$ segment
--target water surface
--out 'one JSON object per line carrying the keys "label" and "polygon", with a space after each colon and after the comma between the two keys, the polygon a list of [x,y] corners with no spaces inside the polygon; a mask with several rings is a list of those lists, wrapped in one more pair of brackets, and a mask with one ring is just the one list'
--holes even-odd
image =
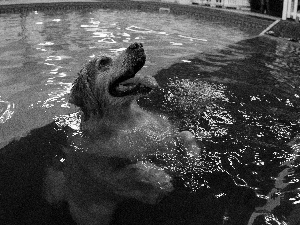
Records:
{"label": "water surface", "polygon": [[194,133],[203,149],[202,164],[185,168],[179,172],[176,191],[155,206],[144,205],[138,202],[128,201],[118,207],[113,224],[185,224],[247,225],[282,224],[299,225],[299,173],[298,164],[300,112],[300,66],[299,62],[300,48],[262,37],[253,38],[238,29],[226,27],[213,21],[195,20],[182,16],[134,11],[94,10],[33,12],[26,14],[4,14],[0,16],[1,30],[0,52],[0,155],[0,219],[7,224],[73,224],[65,205],[54,207],[48,205],[42,197],[44,170],[57,157],[61,156],[61,147],[67,144],[65,132],[61,122],[67,118],[70,125],[77,109],[67,104],[69,91],[78,71],[85,62],[97,55],[116,56],[132,42],[143,42],[147,56],[147,62],[141,73],[155,76],[162,88],[148,97],[139,100],[139,104],[149,110],[166,115],[182,130],[189,130]]}
{"label": "water surface", "polygon": [[100,10],[91,11],[85,10],[80,11],[34,12],[19,15],[4,14],[0,16],[1,29],[3,34],[0,46],[1,50],[0,63],[1,68],[0,89],[1,110],[9,110],[1,119],[4,123],[5,128],[1,129],[0,138],[1,142],[11,138],[17,134],[21,135],[26,131],[50,122],[55,116],[67,113],[67,100],[66,96],[77,73],[84,63],[96,55],[103,55],[116,56],[132,42],[142,42],[146,46],[147,56],[147,63],[142,73],[152,74],[161,68],[168,66],[182,58],[204,51],[209,51],[237,41],[242,39],[247,35],[237,30],[229,29],[217,24],[212,27],[210,22],[202,21],[196,21],[183,17],[175,17],[169,14],[149,13],[134,11]]}

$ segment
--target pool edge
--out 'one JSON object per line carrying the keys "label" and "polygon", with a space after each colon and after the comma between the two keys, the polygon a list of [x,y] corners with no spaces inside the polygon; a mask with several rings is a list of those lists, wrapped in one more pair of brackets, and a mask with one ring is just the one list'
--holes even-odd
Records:
{"label": "pool edge", "polygon": [[159,12],[159,8],[169,8],[171,14],[178,15],[187,15],[196,19],[204,19],[232,26],[237,27],[253,36],[257,36],[271,24],[275,19],[271,18],[259,17],[255,14],[248,13],[234,12],[231,10],[221,9],[196,5],[183,5],[175,3],[170,3],[158,1],[147,1],[125,0],[118,1],[114,0],[110,1],[106,0],[100,1],[78,1],[45,2],[35,2],[23,4],[0,4],[0,14],[9,14],[24,13],[32,11],[58,10],[75,9],[90,9],[95,8],[112,9],[139,10],[149,12]]}

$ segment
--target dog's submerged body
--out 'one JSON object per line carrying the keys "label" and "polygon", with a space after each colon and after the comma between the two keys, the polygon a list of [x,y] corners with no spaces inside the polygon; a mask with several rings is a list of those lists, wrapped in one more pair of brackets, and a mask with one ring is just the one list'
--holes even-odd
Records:
{"label": "dog's submerged body", "polygon": [[134,76],[145,64],[145,55],[142,45],[136,43],[131,45],[114,61],[108,57],[96,58],[84,66],[74,84],[71,93],[70,102],[80,107],[83,113],[80,131],[72,133],[70,137],[70,148],[65,149],[66,157],[66,165],[62,172],[50,167],[46,181],[46,195],[49,202],[53,203],[60,200],[66,200],[69,204],[71,213],[76,222],[83,225],[104,225],[109,224],[116,205],[127,198],[133,198],[143,202],[153,204],[159,201],[161,197],[173,190],[172,179],[170,173],[177,163],[181,163],[178,156],[178,141],[181,142],[190,155],[199,155],[199,149],[196,145],[195,139],[191,133],[185,132],[178,133],[172,126],[165,117],[153,114],[142,109],[137,105],[136,100],[139,96],[146,94],[158,86],[154,78],[147,76]]}

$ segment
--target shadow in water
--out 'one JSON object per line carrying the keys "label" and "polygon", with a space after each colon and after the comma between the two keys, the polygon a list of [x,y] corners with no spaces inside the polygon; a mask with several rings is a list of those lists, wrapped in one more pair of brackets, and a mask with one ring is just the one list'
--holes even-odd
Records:
{"label": "shadow in water", "polygon": [[72,224],[72,220],[68,212],[66,203],[53,207],[46,203],[43,194],[43,183],[47,167],[52,164],[56,157],[63,157],[62,147],[67,144],[66,137],[66,133],[53,122],[43,127],[31,131],[26,137],[13,141],[0,150],[0,212],[0,223],[9,225],[18,224]]}
{"label": "shadow in water", "polygon": [[[16,224],[75,224],[72,219],[69,213],[67,203],[52,206],[48,204],[44,198],[43,187],[43,183],[45,176],[45,169],[57,161],[57,158],[64,158],[62,147],[67,145],[66,128],[58,127],[54,122],[41,128],[36,129],[30,132],[27,136],[12,142],[1,149],[0,167],[1,166],[0,175],[1,179],[0,190],[0,218],[1,224],[13,225]],[[206,180],[209,184],[210,188],[201,188],[196,192],[192,192],[181,184],[179,179],[176,185],[176,190],[170,195],[164,198],[159,204],[154,206],[145,204],[132,200],[126,201],[119,205],[114,217],[112,224],[117,225],[131,225],[138,224],[165,225],[170,224],[175,225],[198,224],[196,225],[221,224],[241,224],[241,221],[246,221],[253,210],[255,195],[250,189],[236,186],[227,174],[220,172],[204,176]]]}

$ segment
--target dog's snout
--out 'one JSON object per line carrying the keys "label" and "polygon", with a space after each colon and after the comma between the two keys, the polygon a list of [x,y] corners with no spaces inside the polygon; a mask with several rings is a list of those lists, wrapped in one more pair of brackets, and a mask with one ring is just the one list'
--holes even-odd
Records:
{"label": "dog's snout", "polygon": [[139,49],[139,48],[143,48],[143,47],[142,43],[134,43],[132,44],[128,47],[128,48],[132,50]]}

